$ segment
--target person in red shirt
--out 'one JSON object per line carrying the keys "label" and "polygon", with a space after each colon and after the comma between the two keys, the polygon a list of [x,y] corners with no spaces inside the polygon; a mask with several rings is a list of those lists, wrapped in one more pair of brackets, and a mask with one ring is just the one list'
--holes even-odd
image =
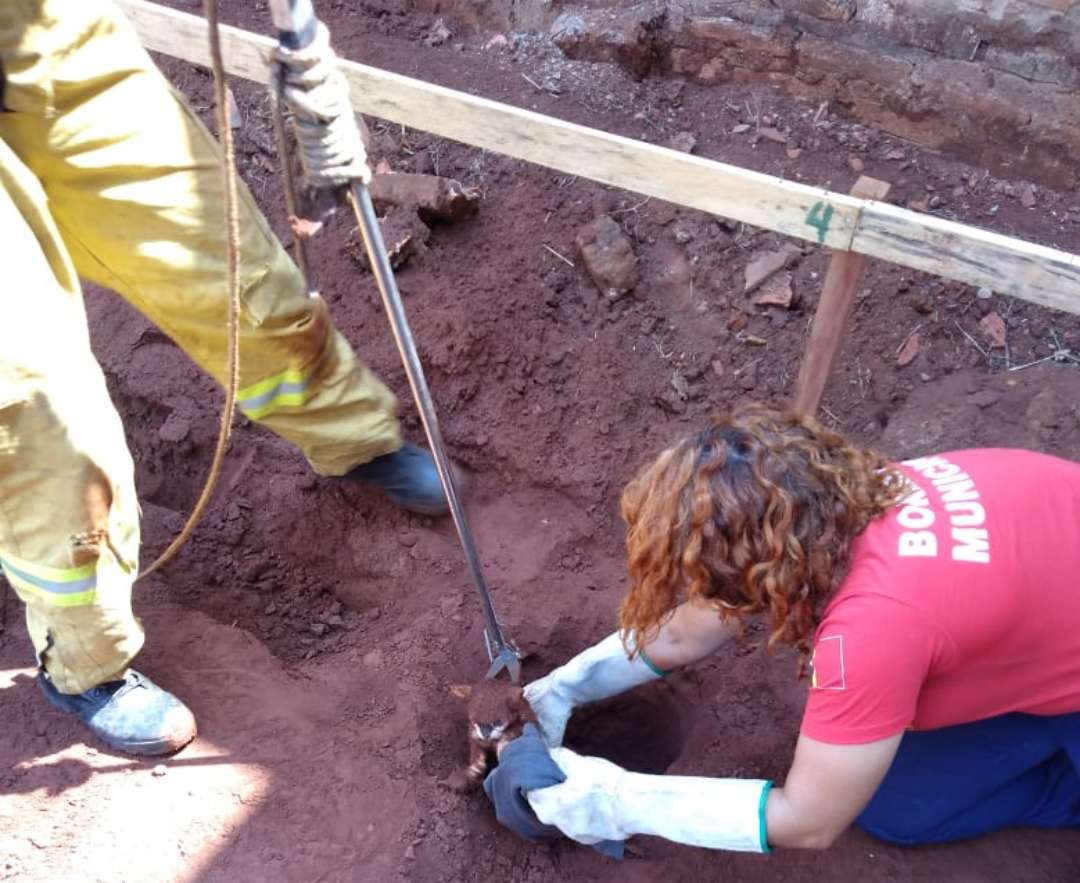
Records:
{"label": "person in red shirt", "polygon": [[[774,847],[825,848],[854,823],[884,840],[911,844],[963,839],[1013,825],[1080,828],[1080,464],[1026,450],[957,450],[900,463],[851,443],[813,420],[779,408],[750,404],[667,448],[626,487],[622,499],[631,587],[620,609],[620,630],[525,688],[556,769],[543,787],[515,788],[515,768],[496,769],[500,780],[487,789],[499,809],[523,798],[537,822],[592,845],[645,833],[697,846],[765,852]],[[581,756],[560,744],[573,708],[647,682],[714,653],[736,635],[749,617],[760,617],[770,626],[769,645],[790,644],[799,651],[810,692],[792,766],[782,786],[763,780],[647,775],[629,772],[602,758]],[[535,757],[517,781],[536,781]]]}

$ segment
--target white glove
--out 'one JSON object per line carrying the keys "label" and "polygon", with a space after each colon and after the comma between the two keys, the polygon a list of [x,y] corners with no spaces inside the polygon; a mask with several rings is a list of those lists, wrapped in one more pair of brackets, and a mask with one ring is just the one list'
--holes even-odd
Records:
{"label": "white glove", "polygon": [[622,841],[635,834],[653,835],[687,845],[758,853],[769,852],[764,817],[766,796],[773,783],[761,780],[652,775],[629,772],[605,759],[579,755],[565,748],[552,748],[550,754],[568,778],[563,783],[527,792],[526,797],[539,821],[558,827],[566,836],[588,846],[606,840]]}
{"label": "white glove", "polygon": [[323,22],[317,22],[315,37],[307,47],[291,50],[279,45],[274,51],[274,60],[281,77],[281,96],[292,117],[301,161],[308,185],[319,188],[334,187],[356,181],[368,186],[372,175],[363,141],[351,105],[348,82],[339,68],[337,55],[329,44],[329,33]]}
{"label": "white glove", "polygon": [[630,661],[623,645],[620,632],[616,632],[576,656],[544,677],[525,686],[524,695],[537,716],[542,735],[549,746],[561,745],[568,720],[574,708],[586,703],[610,697],[642,684],[659,679],[663,675],[648,664],[640,652]]}

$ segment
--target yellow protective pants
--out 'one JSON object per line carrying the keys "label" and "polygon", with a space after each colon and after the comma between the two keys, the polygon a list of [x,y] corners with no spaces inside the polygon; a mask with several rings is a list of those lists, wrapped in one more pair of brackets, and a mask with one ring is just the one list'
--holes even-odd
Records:
{"label": "yellow protective pants", "polygon": [[[39,659],[61,692],[78,693],[121,675],[143,644],[143,632],[131,609],[131,589],[138,571],[139,515],[132,459],[99,366],[90,349],[79,277],[113,288],[141,311],[221,383],[227,379],[228,288],[221,160],[217,144],[152,63],[121,13],[105,0],[0,0],[0,69],[3,73],[0,119],[0,449],[0,566],[26,606],[28,628]],[[297,445],[318,474],[337,475],[401,445],[396,401],[332,325],[323,300],[308,295],[305,284],[246,190],[241,195],[241,333],[238,405],[245,414]]]}

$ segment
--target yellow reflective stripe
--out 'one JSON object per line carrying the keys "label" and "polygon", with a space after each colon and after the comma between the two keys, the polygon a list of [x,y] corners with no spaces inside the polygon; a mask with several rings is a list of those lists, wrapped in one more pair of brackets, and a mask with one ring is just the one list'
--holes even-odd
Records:
{"label": "yellow reflective stripe", "polygon": [[64,607],[82,606],[93,602],[97,595],[96,563],[91,563],[77,568],[63,569],[48,568],[21,561],[17,562],[9,557],[2,557],[0,563],[6,577],[16,590],[39,598],[51,606]]}
{"label": "yellow reflective stripe", "polygon": [[310,394],[310,389],[315,372],[320,367],[321,362],[303,369],[289,369],[246,388],[238,391],[238,406],[245,415],[256,420],[283,406],[297,406],[305,403]]}

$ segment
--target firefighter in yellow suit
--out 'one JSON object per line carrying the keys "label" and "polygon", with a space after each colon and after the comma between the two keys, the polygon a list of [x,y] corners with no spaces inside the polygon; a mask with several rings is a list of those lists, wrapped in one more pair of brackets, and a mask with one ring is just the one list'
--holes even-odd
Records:
{"label": "firefighter in yellow suit", "polygon": [[[187,706],[131,667],[145,637],[130,604],[138,568],[139,520],[133,465],[122,427],[91,349],[79,278],[112,288],[133,304],[221,383],[227,378],[228,295],[221,155],[216,143],[150,60],[123,14],[107,0],[0,0],[0,246],[3,265],[0,331],[0,561],[6,579],[24,602],[42,689],[52,704],[78,715],[101,740],[123,753],[170,754],[192,739],[196,723]],[[379,488],[398,504],[426,515],[443,515],[448,507],[431,453],[402,441],[395,398],[334,327],[323,301],[312,295],[246,190],[240,205],[241,340],[238,408],[297,446],[318,475],[346,477]]]}

